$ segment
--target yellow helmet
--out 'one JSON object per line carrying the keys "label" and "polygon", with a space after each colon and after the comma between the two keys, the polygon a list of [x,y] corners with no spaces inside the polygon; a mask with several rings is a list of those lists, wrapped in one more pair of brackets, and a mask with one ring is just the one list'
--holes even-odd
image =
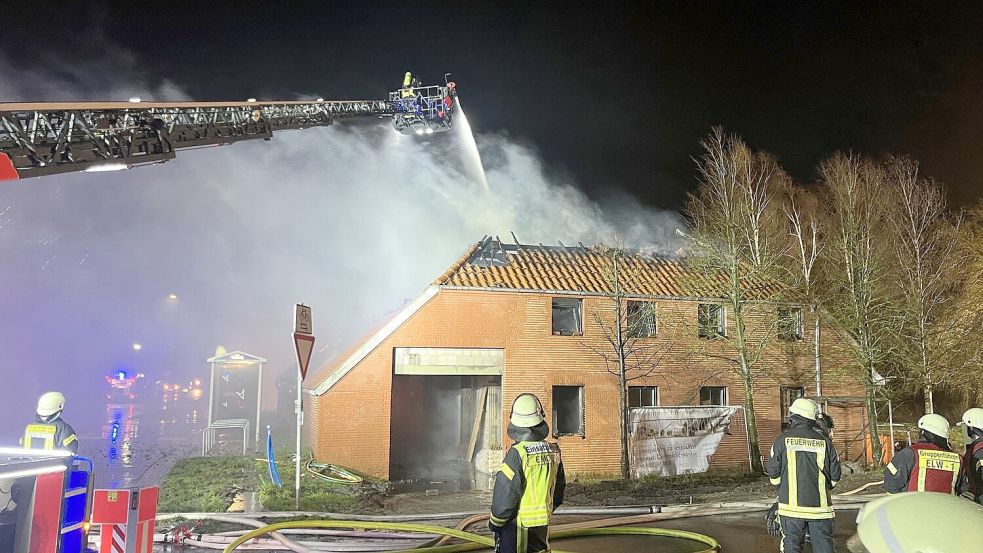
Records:
{"label": "yellow helmet", "polygon": [[53,415],[64,409],[65,399],[64,395],[59,392],[47,392],[41,396],[38,402],[36,411],[39,416],[46,417]]}
{"label": "yellow helmet", "polygon": [[794,400],[789,409],[789,413],[802,416],[803,417],[810,420],[816,420],[818,411],[818,406],[815,401],[805,398],[799,398]]}
{"label": "yellow helmet", "polygon": [[949,435],[950,425],[948,421],[942,416],[937,414],[926,414],[919,419],[917,423],[918,428],[926,431],[940,437],[948,439]]}
{"label": "yellow helmet", "polygon": [[959,553],[977,550],[983,541],[983,506],[953,495],[938,493],[904,493],[889,496],[873,501],[864,506],[857,517],[857,532],[863,545],[869,553],[917,552],[948,553]]}
{"label": "yellow helmet", "polygon": [[537,426],[545,421],[545,412],[538,397],[530,393],[522,393],[514,401],[511,409],[510,422],[515,426],[525,428],[531,428]]}
{"label": "yellow helmet", "polygon": [[962,415],[962,423],[966,426],[983,430],[983,408],[970,408]]}

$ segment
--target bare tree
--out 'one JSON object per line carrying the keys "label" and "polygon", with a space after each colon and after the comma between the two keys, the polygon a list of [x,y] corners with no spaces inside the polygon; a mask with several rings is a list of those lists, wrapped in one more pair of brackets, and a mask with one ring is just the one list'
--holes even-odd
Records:
{"label": "bare tree", "polygon": [[958,264],[956,271],[960,280],[958,288],[944,315],[943,329],[937,333],[940,342],[938,346],[949,377],[943,384],[944,390],[953,392],[955,397],[959,398],[961,405],[957,412],[983,403],[983,390],[978,385],[978,368],[983,362],[983,343],[979,338],[979,329],[983,327],[983,311],[979,308],[983,300],[983,202],[957,217],[949,226],[958,228],[953,241],[955,250],[950,254]]}
{"label": "bare tree", "polygon": [[822,234],[822,215],[816,196],[801,187],[789,186],[785,189],[783,209],[788,223],[788,234],[791,244],[787,251],[787,257],[790,262],[790,272],[797,288],[809,298],[813,298],[817,262],[823,249]]}
{"label": "bare tree", "polygon": [[787,186],[789,178],[777,163],[767,155],[755,153],[737,137],[724,134],[722,129],[716,127],[702,143],[703,153],[697,161],[700,182],[695,193],[690,196],[686,210],[692,226],[690,263],[704,275],[701,282],[693,283],[699,297],[720,297],[734,328],[733,334],[724,331],[715,336],[722,347],[707,347],[705,354],[728,362],[741,378],[752,470],[756,472],[763,471],[754,406],[754,386],[762,355],[776,333],[770,328],[750,328],[749,321],[762,318],[749,317],[748,306],[758,301],[780,301],[780,287],[765,285],[783,277],[781,261],[786,252],[788,243],[778,200],[778,191]]}
{"label": "bare tree", "polygon": [[898,193],[891,217],[896,235],[890,242],[897,257],[897,280],[901,291],[900,300],[902,321],[900,350],[902,354],[900,361],[906,373],[923,392],[925,413],[934,413],[934,390],[960,375],[966,357],[958,351],[966,345],[966,340],[952,340],[961,336],[960,317],[956,316],[954,306],[962,281],[960,268],[961,260],[957,258],[956,239],[960,219],[949,220],[944,192],[940,186],[919,177],[918,164],[907,158],[894,158],[889,165],[889,176]]}
{"label": "bare tree", "polygon": [[824,310],[833,318],[834,322],[850,336],[850,350],[865,383],[869,425],[875,459],[881,459],[881,447],[878,435],[875,399],[876,389],[876,367],[887,362],[894,353],[896,321],[891,294],[891,257],[887,243],[889,239],[886,203],[892,201],[883,168],[852,155],[836,154],[821,164],[819,171],[822,189],[822,199],[828,211],[828,246],[824,251],[824,285],[822,290]]}
{"label": "bare tree", "polygon": [[657,337],[658,322],[656,304],[638,297],[638,284],[646,270],[640,265],[648,262],[639,258],[637,254],[622,247],[614,248],[597,247],[593,252],[605,260],[604,275],[609,292],[604,295],[608,304],[607,309],[592,311],[591,316],[603,332],[603,347],[598,347],[592,343],[586,343],[587,347],[599,355],[604,361],[607,372],[617,377],[619,382],[620,442],[621,451],[620,466],[622,479],[627,479],[632,476],[628,452],[628,434],[629,410],[627,399],[630,382],[656,374],[671,347],[671,340],[665,335]]}
{"label": "bare tree", "polygon": [[816,196],[807,190],[796,186],[788,186],[785,191],[783,208],[788,224],[788,238],[791,243],[788,249],[787,258],[791,280],[797,290],[801,291],[809,302],[814,318],[813,348],[814,374],[817,395],[822,395],[821,363],[820,347],[821,339],[821,311],[815,294],[817,262],[823,249],[822,211]]}

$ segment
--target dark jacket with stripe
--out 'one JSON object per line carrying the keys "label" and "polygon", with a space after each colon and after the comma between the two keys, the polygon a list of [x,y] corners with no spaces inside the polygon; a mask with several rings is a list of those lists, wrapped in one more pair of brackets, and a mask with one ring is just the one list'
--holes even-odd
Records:
{"label": "dark jacket with stripe", "polygon": [[[919,476],[923,471],[922,481],[923,491],[960,494],[967,489],[963,460],[961,456],[947,449],[926,441],[920,441],[895,454],[884,470],[884,489],[891,494],[907,491],[919,491]],[[942,463],[940,468],[933,468],[930,464],[920,461],[920,457],[927,454],[943,454],[953,459]]]}
{"label": "dark jacket with stripe", "polygon": [[973,493],[976,502],[983,505],[983,439],[979,439],[968,445],[966,451],[965,468],[968,478],[969,490]]}
{"label": "dark jacket with stripe", "polygon": [[[74,428],[69,424],[57,416],[50,420],[36,414],[35,421],[29,426],[36,425],[40,425],[50,427],[48,431],[53,433],[53,443],[51,449],[62,450],[66,450],[77,454],[79,447],[79,443]],[[35,449],[45,449],[44,439],[33,438],[30,446]],[[20,444],[26,446],[24,439],[22,436]]]}
{"label": "dark jacket with stripe", "polygon": [[829,491],[837,484],[841,476],[841,466],[831,440],[815,427],[813,422],[796,416],[787,431],[778,436],[771,450],[771,455],[767,463],[767,472],[773,485],[779,486],[779,502],[778,513],[782,516],[805,519],[826,519],[834,517]]}

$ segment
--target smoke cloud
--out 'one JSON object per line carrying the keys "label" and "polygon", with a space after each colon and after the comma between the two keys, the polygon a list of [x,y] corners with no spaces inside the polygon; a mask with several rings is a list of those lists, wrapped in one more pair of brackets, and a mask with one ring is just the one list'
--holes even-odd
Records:
{"label": "smoke cloud", "polygon": [[[36,396],[51,388],[70,396],[66,416],[84,426],[102,420],[101,396],[105,394],[104,376],[120,368],[142,372],[151,380],[202,377],[217,344],[269,358],[267,379],[295,369],[291,337],[293,303],[312,305],[321,364],[417,294],[484,235],[516,236],[524,243],[592,244],[617,240],[635,246],[664,247],[677,222],[673,214],[645,209],[624,194],[596,203],[542,164],[534,149],[502,134],[478,133],[477,142],[487,174],[488,191],[474,181],[474,167],[461,130],[425,142],[396,134],[386,120],[280,133],[274,139],[185,152],[166,164],[113,173],[64,175],[0,184],[0,371],[5,383],[3,441],[8,441],[31,415]],[[62,65],[48,70],[18,68],[0,56],[0,93],[5,101],[88,99],[182,99],[187,96],[171,82],[138,73],[133,57],[115,48],[114,59],[100,60],[98,66],[115,68],[96,82],[88,68]]]}

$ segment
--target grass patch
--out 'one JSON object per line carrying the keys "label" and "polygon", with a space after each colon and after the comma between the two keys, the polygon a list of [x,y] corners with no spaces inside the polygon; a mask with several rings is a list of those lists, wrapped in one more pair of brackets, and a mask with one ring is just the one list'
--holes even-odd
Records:
{"label": "grass patch", "polygon": [[[381,512],[383,505],[381,501],[384,493],[379,491],[379,483],[367,477],[363,484],[349,485],[333,483],[315,477],[306,472],[303,461],[301,467],[301,495],[300,510],[311,511],[346,513],[374,513]],[[288,511],[296,509],[295,496],[295,467],[292,454],[277,454],[277,467],[284,487],[277,487],[270,482],[265,472],[259,487],[260,501],[264,510],[275,511]]]}
{"label": "grass patch", "polygon": [[218,512],[227,510],[237,492],[247,490],[256,490],[259,484],[257,462],[251,457],[196,457],[179,460],[162,480],[158,512]]}

